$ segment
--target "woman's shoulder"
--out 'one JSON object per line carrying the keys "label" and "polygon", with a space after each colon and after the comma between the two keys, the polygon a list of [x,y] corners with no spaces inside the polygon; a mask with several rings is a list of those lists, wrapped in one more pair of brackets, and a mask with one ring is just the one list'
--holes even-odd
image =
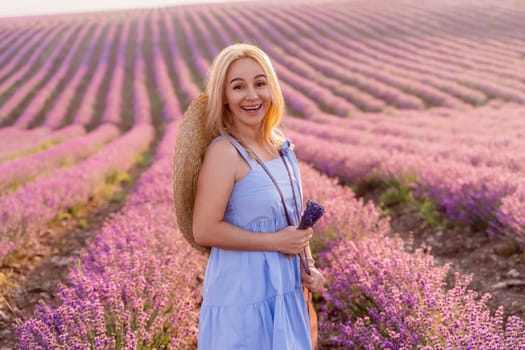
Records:
{"label": "woman's shoulder", "polygon": [[221,159],[230,160],[234,157],[237,157],[237,151],[234,146],[229,139],[225,136],[220,135],[213,139],[207,148],[206,152],[206,156],[217,157]]}

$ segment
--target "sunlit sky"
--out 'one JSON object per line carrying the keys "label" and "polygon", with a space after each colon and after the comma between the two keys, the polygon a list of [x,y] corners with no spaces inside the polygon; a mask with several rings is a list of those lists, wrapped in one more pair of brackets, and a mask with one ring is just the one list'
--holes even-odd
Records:
{"label": "sunlit sky", "polygon": [[0,11],[0,17],[8,17],[23,16],[45,14],[53,14],[79,12],[108,10],[117,9],[141,8],[162,7],[193,3],[214,3],[221,2],[242,1],[240,0],[1,0]]}

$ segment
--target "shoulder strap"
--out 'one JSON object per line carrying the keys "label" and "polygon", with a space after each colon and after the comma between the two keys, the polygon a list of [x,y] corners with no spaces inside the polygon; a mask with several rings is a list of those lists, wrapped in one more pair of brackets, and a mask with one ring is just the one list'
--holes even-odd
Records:
{"label": "shoulder strap", "polygon": [[239,154],[243,157],[250,167],[251,168],[253,168],[254,163],[253,159],[251,159],[247,151],[246,150],[236,139],[229,135],[226,135],[222,136],[222,135],[218,137],[213,141],[220,139],[226,139],[235,147]]}
{"label": "shoulder strap", "polygon": [[[261,167],[267,174],[270,178],[274,184],[280,196],[283,206],[288,224],[289,226],[293,225],[288,212],[285,201],[283,193],[277,181],[270,171],[266,166],[262,160],[254,153],[255,156],[257,161]],[[299,222],[296,223],[299,224]]]}

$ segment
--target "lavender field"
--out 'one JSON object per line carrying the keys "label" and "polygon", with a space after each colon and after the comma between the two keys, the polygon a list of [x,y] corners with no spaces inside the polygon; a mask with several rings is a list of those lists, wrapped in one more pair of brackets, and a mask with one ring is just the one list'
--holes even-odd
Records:
{"label": "lavender field", "polygon": [[[315,256],[328,281],[325,291],[314,297],[320,314],[320,349],[525,349],[525,251],[525,2],[506,0],[431,0],[317,1],[282,2],[267,1],[0,19],[0,349],[196,349],[198,311],[206,257],[190,247],[177,230],[172,194],[172,158],[178,125],[189,102],[201,92],[212,58],[226,45],[240,41],[257,44],[272,57],[288,108],[283,127],[301,162],[304,197],[322,202],[327,212],[317,225],[313,245]],[[523,298],[513,300],[514,310],[489,304],[490,295],[471,286],[472,274],[453,271],[448,261],[436,260],[428,246],[414,246],[395,233],[383,191],[406,191],[413,202],[431,209],[433,230],[466,228],[500,246],[511,247],[509,255],[492,255],[485,260],[513,259],[510,289]],[[71,234],[88,237],[66,257],[62,254]],[[47,285],[29,286],[33,278],[41,282],[44,273],[63,275]]]}

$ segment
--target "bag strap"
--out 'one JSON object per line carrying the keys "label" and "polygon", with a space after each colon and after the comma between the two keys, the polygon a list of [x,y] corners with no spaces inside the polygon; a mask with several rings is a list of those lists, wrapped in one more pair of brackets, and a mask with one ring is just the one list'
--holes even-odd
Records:
{"label": "bag strap", "polygon": [[[290,226],[294,225],[293,224],[290,218],[285,201],[283,193],[277,181],[265,164],[258,156],[256,153],[251,150],[252,153],[259,164],[267,174],[270,178],[274,184],[280,196],[283,206],[288,224]],[[292,185],[292,190],[293,188],[293,183]],[[299,222],[296,223],[299,224]]]}
{"label": "bag strap", "polygon": [[293,180],[297,180],[294,172],[288,160],[281,150],[279,152],[284,165],[287,170],[290,181],[294,203],[296,210],[296,217],[298,225],[300,222],[300,211],[297,204],[297,197],[295,191],[295,187],[293,183]]}

